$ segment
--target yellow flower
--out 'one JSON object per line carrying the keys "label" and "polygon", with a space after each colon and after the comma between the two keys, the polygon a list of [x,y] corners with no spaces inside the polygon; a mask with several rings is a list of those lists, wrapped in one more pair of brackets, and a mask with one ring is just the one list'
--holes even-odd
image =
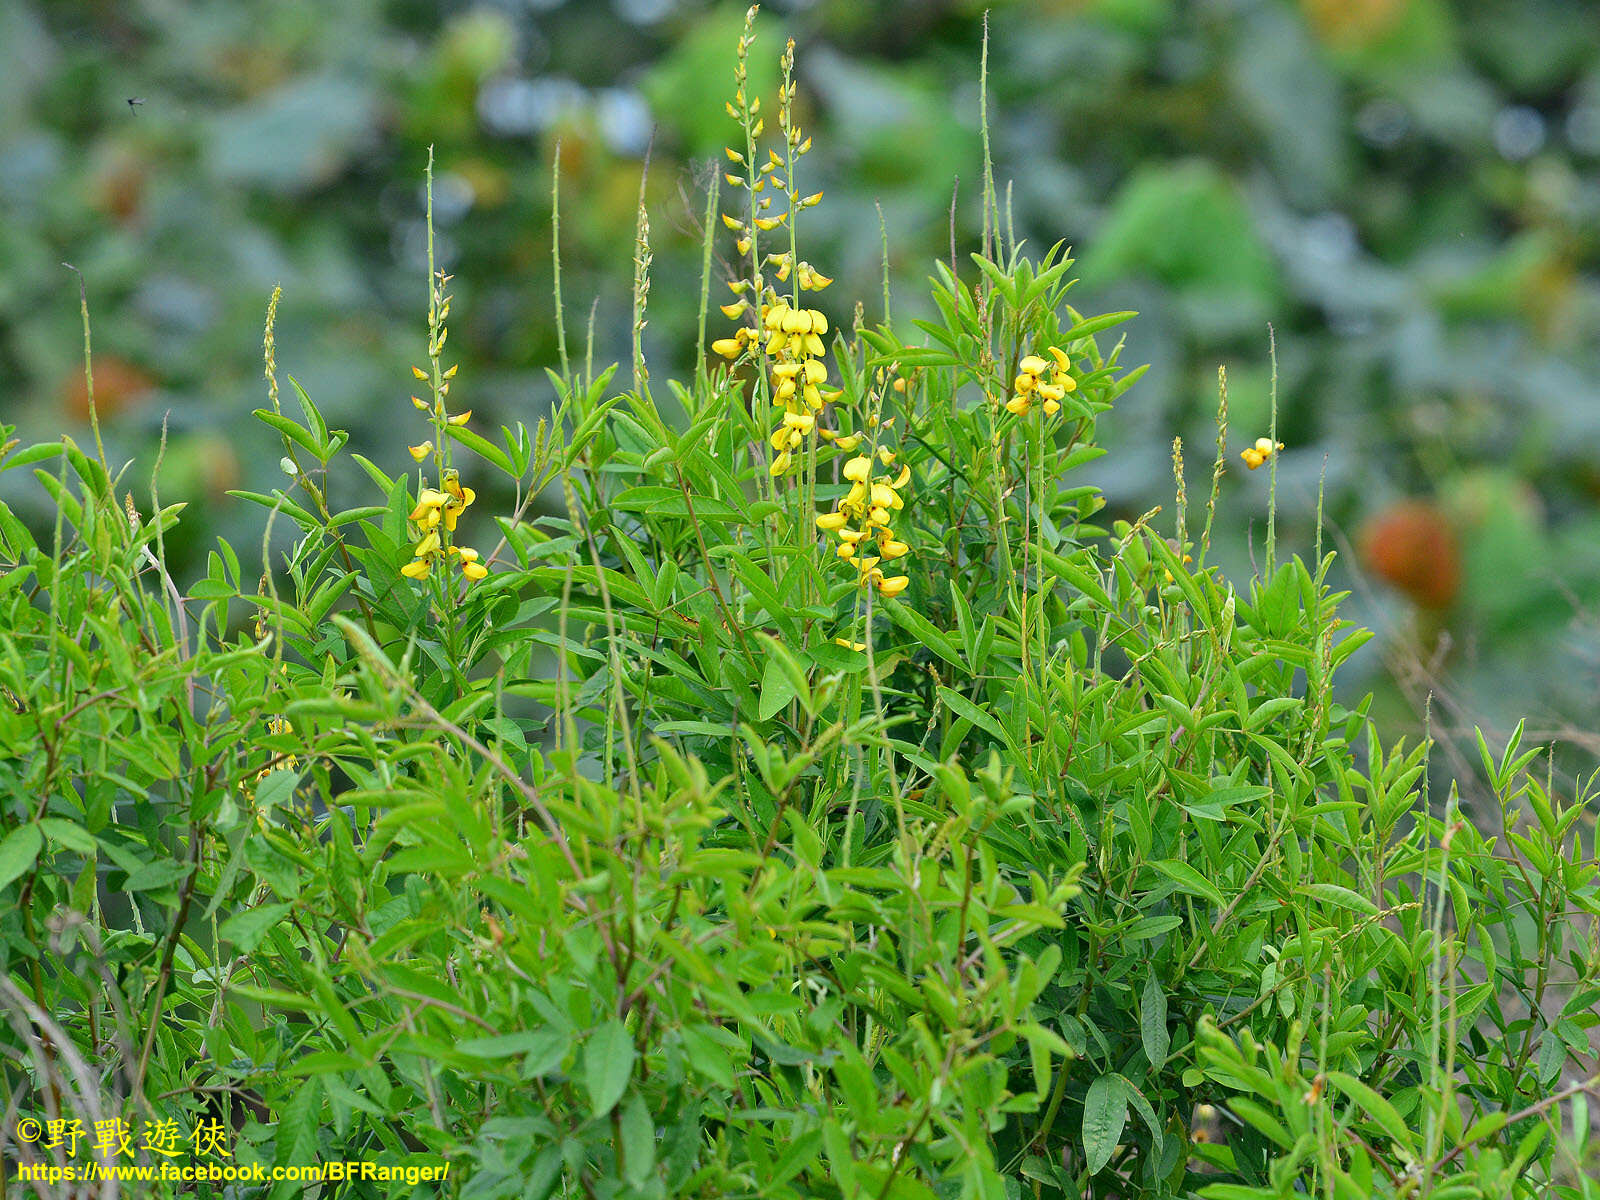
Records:
{"label": "yellow flower", "polygon": [[1241,457],[1249,468],[1253,470],[1264,464],[1275,452],[1284,449],[1284,444],[1280,442],[1275,444],[1271,439],[1264,437],[1258,439],[1252,447],[1248,447],[1241,452]]}
{"label": "yellow flower", "polygon": [[432,489],[423,489],[419,496],[418,503],[408,517],[411,521],[431,527],[439,521],[439,509],[450,499],[446,493]]}
{"label": "yellow flower", "polygon": [[905,590],[910,581],[908,576],[901,575],[887,578],[881,578],[876,581],[880,594],[886,597],[895,597]]}
{"label": "yellow flower", "polygon": [[731,360],[739,357],[743,350],[743,344],[741,340],[736,338],[722,338],[712,342],[711,348],[714,353]]}
{"label": "yellow flower", "polygon": [[427,560],[417,559],[400,568],[401,574],[419,581],[426,578],[431,570],[431,562]]}
{"label": "yellow flower", "polygon": [[850,649],[857,652],[864,652],[867,648],[865,643],[855,642],[842,637],[834,639],[834,644]]}
{"label": "yellow flower", "polygon": [[432,453],[433,447],[431,440],[427,440],[419,445],[408,446],[408,451],[415,461],[421,461]]}
{"label": "yellow flower", "polygon": [[447,423],[452,426],[460,427],[465,425],[472,416],[472,410],[465,410],[455,415],[449,417]]}
{"label": "yellow flower", "polygon": [[1007,411],[1019,417],[1026,417],[1031,410],[1033,398],[1040,398],[1045,416],[1052,416],[1060,410],[1060,402],[1067,393],[1075,390],[1078,383],[1067,373],[1071,363],[1067,355],[1056,346],[1046,348],[1053,359],[1053,365],[1037,354],[1025,355],[1018,363],[1019,370],[1013,381],[1013,396],[1005,404]]}
{"label": "yellow flower", "polygon": [[444,522],[447,530],[453,532],[461,514],[474,503],[476,496],[475,491],[460,484],[457,472],[450,470],[445,472],[443,483],[446,495],[446,499],[442,506]]}
{"label": "yellow flower", "polygon": [[478,562],[479,554],[477,550],[466,547],[458,547],[452,546],[450,550],[452,555],[458,557],[460,561],[463,575],[470,581],[477,581],[486,577],[488,573],[487,568]]}

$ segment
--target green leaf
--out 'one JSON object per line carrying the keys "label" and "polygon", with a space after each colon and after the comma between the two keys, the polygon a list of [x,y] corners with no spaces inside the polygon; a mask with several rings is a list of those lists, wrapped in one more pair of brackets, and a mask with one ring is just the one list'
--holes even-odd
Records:
{"label": "green leaf", "polygon": [[224,921],[218,929],[218,934],[222,939],[232,942],[241,952],[248,953],[254,951],[268,932],[285,917],[292,907],[288,902],[261,905],[238,913]]}
{"label": "green leaf", "polygon": [[1152,971],[1147,977],[1141,999],[1140,1014],[1142,1042],[1145,1054],[1152,1067],[1159,1070],[1165,1063],[1170,1047],[1170,1032],[1167,1026],[1167,1000],[1160,983]]}
{"label": "green leaf", "polygon": [[1305,886],[1303,890],[1306,894],[1336,906],[1374,916],[1380,911],[1371,901],[1348,888],[1333,883],[1317,883]]}
{"label": "green leaf", "polygon": [[98,845],[92,834],[75,822],[59,818],[43,818],[38,823],[39,828],[52,841],[70,850],[86,855],[95,853]]}
{"label": "green leaf", "polygon": [[1337,1071],[1328,1071],[1327,1076],[1330,1083],[1346,1096],[1352,1100],[1376,1122],[1391,1139],[1409,1155],[1414,1156],[1415,1152],[1411,1131],[1405,1124],[1399,1113],[1390,1102],[1365,1083],[1346,1073]]}
{"label": "green leaf", "polygon": [[793,682],[776,655],[769,653],[766,657],[758,709],[758,719],[762,721],[769,720],[799,694]]}
{"label": "green leaf", "polygon": [[0,844],[0,890],[33,867],[42,846],[42,837],[40,829],[36,824],[22,825],[11,832]]}
{"label": "green leaf", "polygon": [[1128,320],[1138,315],[1136,311],[1118,311],[1078,321],[1063,333],[1063,342],[1069,342],[1099,332]]}
{"label": "green leaf", "polygon": [[1226,901],[1219,890],[1192,867],[1180,861],[1169,859],[1152,861],[1148,865],[1174,882],[1178,890],[1204,899],[1218,908],[1226,907]]}
{"label": "green leaf", "polygon": [[923,645],[966,675],[969,669],[954,644],[924,617],[908,605],[895,598],[881,602],[891,619],[914,637]]}
{"label": "green leaf", "polygon": [[311,433],[293,420],[269,409],[255,409],[253,415],[288,439],[296,443],[320,460],[322,459],[321,447]]}
{"label": "green leaf", "polygon": [[447,426],[446,431],[451,438],[474,452],[487,461],[498,467],[509,476],[516,477],[518,473],[506,452],[464,426]]}
{"label": "green leaf", "polygon": [[546,1049],[553,1038],[563,1040],[560,1032],[550,1029],[537,1029],[496,1036],[469,1039],[456,1044],[456,1050],[472,1057],[491,1059],[511,1057]]}
{"label": "green leaf", "polygon": [[267,773],[256,787],[254,795],[257,806],[264,811],[288,803],[300,781],[299,773],[288,769],[277,769]]}
{"label": "green leaf", "polygon": [[620,1122],[620,1142],[627,1181],[638,1187],[647,1180],[655,1165],[655,1140],[653,1119],[642,1097],[634,1092],[622,1106]]}
{"label": "green leaf", "polygon": [[937,690],[940,700],[955,713],[988,732],[1004,745],[1011,746],[1011,741],[997,720],[989,713],[981,709],[965,697],[947,687],[940,685]]}
{"label": "green leaf", "polygon": [[1120,1140],[1127,1116],[1127,1098],[1120,1080],[1114,1073],[1100,1076],[1090,1084],[1085,1098],[1082,1128],[1082,1139],[1089,1174],[1096,1174],[1106,1166]]}
{"label": "green leaf", "polygon": [[591,1116],[600,1117],[611,1111],[625,1091],[633,1068],[635,1048],[631,1037],[623,1023],[614,1019],[594,1029],[583,1050],[583,1079],[591,1104]]}

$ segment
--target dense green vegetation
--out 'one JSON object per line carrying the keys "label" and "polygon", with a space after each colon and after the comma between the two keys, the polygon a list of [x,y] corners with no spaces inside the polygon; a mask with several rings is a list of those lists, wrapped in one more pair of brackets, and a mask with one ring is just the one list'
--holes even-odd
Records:
{"label": "dense green vegetation", "polygon": [[[457,370],[454,287],[426,223],[428,306],[405,398],[381,415],[411,454],[372,455],[279,366],[296,355],[269,308],[262,426],[277,443],[277,485],[237,493],[259,517],[249,539],[216,539],[197,583],[178,582],[167,553],[189,514],[163,496],[160,458],[124,465],[69,438],[24,443],[0,428],[0,470],[31,478],[51,518],[33,530],[0,504],[0,878],[6,1091],[24,1121],[224,1122],[235,1162],[284,1165],[339,1159],[452,1166],[446,1183],[354,1183],[337,1195],[515,1197],[1350,1197],[1594,1197],[1592,1032],[1600,983],[1591,790],[1557,788],[1537,748],[1477,741],[1493,811],[1480,828],[1451,789],[1430,805],[1428,746],[1393,739],[1334,680],[1369,635],[1342,617],[1322,545],[1277,534],[1278,416],[1270,405],[1241,437],[1222,392],[1213,463],[1191,495],[1178,441],[1166,503],[1134,519],[1117,519],[1088,474],[1141,371],[1124,365],[1125,312],[1085,315],[1069,303],[1074,265],[1060,247],[1031,255],[1016,244],[985,158],[977,249],[937,262],[912,321],[889,285],[852,294],[804,257],[816,203],[792,61],[745,26],[722,175],[705,201],[694,367],[653,371],[643,334],[660,293],[648,203],[637,209],[628,364],[597,367],[557,314],[550,415],[497,425],[469,408],[471,368]],[[1254,571],[1230,575],[1213,561],[1242,480],[1270,517]],[[62,1164],[72,1152],[23,1138],[6,1154]]]}

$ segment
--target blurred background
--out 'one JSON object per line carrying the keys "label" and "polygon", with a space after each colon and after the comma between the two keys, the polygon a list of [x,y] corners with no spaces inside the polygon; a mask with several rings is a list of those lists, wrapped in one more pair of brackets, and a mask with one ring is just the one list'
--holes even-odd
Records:
{"label": "blurred background", "polygon": [[[1600,17],[1592,0],[993,0],[988,68],[997,181],[1016,233],[1037,253],[1063,238],[1077,249],[1081,310],[1139,309],[1123,360],[1152,368],[1101,427],[1112,452],[1096,477],[1124,516],[1171,501],[1170,440],[1186,443],[1191,497],[1204,497],[1212,453],[1219,364],[1228,367],[1232,428],[1221,510],[1223,563],[1241,580],[1265,536],[1266,472],[1244,471],[1237,452],[1267,430],[1269,322],[1275,330],[1280,406],[1280,541],[1312,554],[1319,476],[1326,475],[1327,548],[1341,550],[1352,615],[1381,633],[1346,673],[1348,699],[1372,687],[1390,731],[1418,730],[1425,699],[1445,739],[1476,722],[1500,738],[1525,713],[1536,736],[1561,738],[1575,770],[1600,746]],[[365,454],[396,472],[415,439],[408,366],[424,356],[426,278],[422,170],[434,144],[439,263],[455,273],[450,349],[463,361],[454,397],[484,425],[542,413],[557,352],[551,292],[551,165],[560,142],[564,287],[571,345],[602,364],[626,356],[634,213],[646,148],[655,260],[646,348],[658,377],[693,367],[703,189],[732,124],[723,111],[743,6],[667,0],[0,0],[0,363],[3,415],[32,436],[87,435],[76,265],[86,278],[93,322],[96,394],[109,452],[143,496],[165,422],[162,498],[191,503],[174,554],[194,570],[217,534],[248,548],[259,538],[259,511],[224,492],[279,485],[277,440],[247,415],[265,402],[260,330],[271,287],[283,284],[276,356]],[[827,296],[845,321],[856,298],[881,318],[879,215],[888,225],[896,317],[919,315],[932,259],[949,257],[952,200],[964,277],[978,231],[980,2],[776,1],[763,8],[752,67],[769,97],[785,35],[796,38],[802,121],[817,140],[806,165],[828,198],[806,220],[803,255],[838,280]],[[30,488],[19,472],[0,477],[0,495],[25,511]]]}

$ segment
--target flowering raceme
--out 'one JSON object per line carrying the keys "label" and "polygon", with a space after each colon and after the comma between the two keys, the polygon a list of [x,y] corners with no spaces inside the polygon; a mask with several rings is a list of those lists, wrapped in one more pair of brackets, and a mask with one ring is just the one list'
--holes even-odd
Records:
{"label": "flowering raceme", "polygon": [[448,333],[444,321],[449,312],[450,298],[443,290],[450,277],[440,271],[431,287],[429,355],[431,371],[415,366],[411,369],[416,380],[433,383],[432,402],[412,395],[412,406],[428,415],[436,436],[407,449],[418,463],[432,456],[439,471],[439,488],[421,487],[416,504],[407,517],[414,529],[413,559],[400,568],[401,574],[416,581],[426,580],[441,561],[452,560],[460,564],[463,577],[470,582],[484,579],[488,572],[476,550],[455,545],[453,539],[460,517],[477,499],[474,490],[461,484],[458,473],[448,465],[448,427],[463,427],[471,416],[471,410],[450,414],[445,403],[458,366],[441,370],[439,359]]}
{"label": "flowering raceme", "polygon": [[[875,458],[860,454],[844,463],[843,475],[852,484],[850,491],[839,500],[836,511],[816,517],[816,526],[839,539],[835,554],[857,567],[860,587],[874,586],[883,596],[892,597],[902,593],[910,583],[907,575],[886,576],[879,564],[898,560],[909,554],[910,546],[897,538],[891,524],[893,514],[905,508],[901,492],[911,479],[910,467],[903,464],[897,474],[875,473]],[[895,454],[882,446],[876,452],[876,463],[888,467],[894,462]]]}
{"label": "flowering raceme", "polygon": [[[725,148],[727,159],[746,174],[725,173],[730,186],[744,190],[750,205],[746,218],[723,214],[723,224],[735,233],[738,255],[751,257],[751,275],[727,284],[737,299],[720,307],[726,318],[740,320],[753,313],[756,324],[742,324],[732,336],[715,340],[711,350],[729,360],[739,359],[754,345],[768,362],[773,403],[781,415],[768,440],[774,453],[768,472],[774,477],[786,475],[817,428],[818,413],[841,393],[826,387],[825,343],[828,323],[823,312],[799,305],[800,294],[825,289],[833,281],[794,254],[794,222],[799,212],[819,203],[823,193],[795,196],[795,163],[810,150],[811,141],[793,120],[793,41],[789,42],[783,57],[783,81],[780,87],[779,124],[786,154],[768,149],[766,162],[756,165],[755,143],[764,126],[758,116],[760,101],[746,97],[746,56],[752,35],[748,30],[740,42],[734,100],[727,105],[729,114],[740,121],[745,137],[745,149]],[[791,241],[791,252],[760,255],[757,243],[760,234],[787,226]],[[786,204],[782,210],[774,210],[772,192],[783,192]],[[780,298],[775,286],[792,282],[791,297]],[[771,280],[762,270],[770,267]]]}
{"label": "flowering raceme", "polygon": [[1014,395],[1006,404],[1007,410],[1017,416],[1027,416],[1035,399],[1041,401],[1045,416],[1053,416],[1060,408],[1060,402],[1066,394],[1076,390],[1077,382],[1069,373],[1070,361],[1067,355],[1056,346],[1046,348],[1055,362],[1049,363],[1040,356],[1031,354],[1023,357],[1018,364],[1019,371],[1013,382]]}

